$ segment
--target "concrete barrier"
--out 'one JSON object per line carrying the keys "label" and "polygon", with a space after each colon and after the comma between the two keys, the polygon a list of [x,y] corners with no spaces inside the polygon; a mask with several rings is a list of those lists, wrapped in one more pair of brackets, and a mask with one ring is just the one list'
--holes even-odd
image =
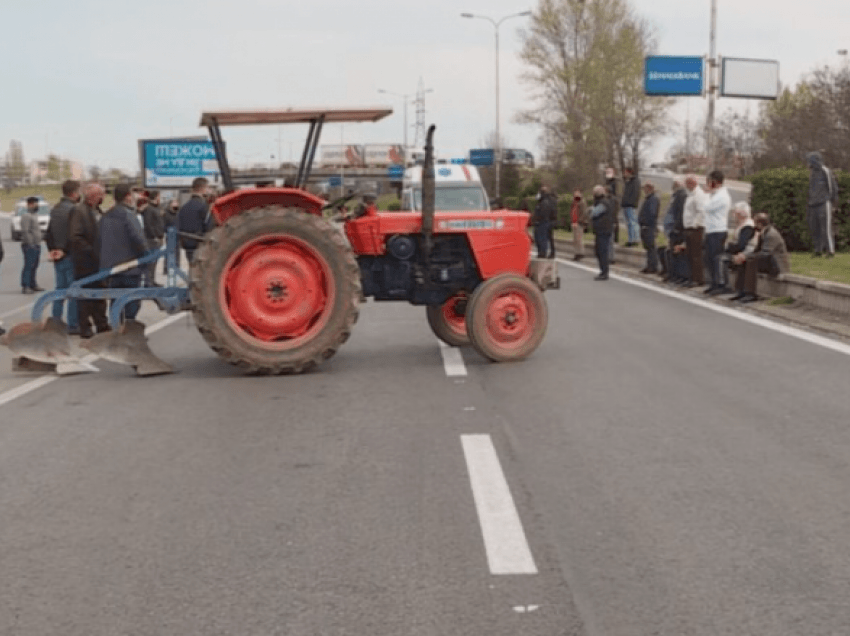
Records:
{"label": "concrete barrier", "polygon": [[[844,315],[850,319],[850,285],[793,274],[784,274],[774,278],[759,273],[758,295],[770,298],[789,297],[810,306]],[[645,266],[646,260],[645,250],[615,246],[615,262],[618,267],[641,269]],[[558,239],[556,243],[556,249],[559,254],[572,256],[574,253],[572,241]],[[585,261],[596,262],[592,247],[585,247]]]}

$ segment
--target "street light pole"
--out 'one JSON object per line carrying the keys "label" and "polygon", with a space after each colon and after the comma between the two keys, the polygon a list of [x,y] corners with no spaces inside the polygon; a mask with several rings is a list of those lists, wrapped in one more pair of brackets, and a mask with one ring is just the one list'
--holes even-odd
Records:
{"label": "street light pole", "polygon": [[717,72],[716,49],[716,29],[717,9],[716,0],[711,0],[710,46],[708,65],[709,69],[708,96],[709,100],[705,134],[706,138],[706,154],[709,170],[713,170],[714,131],[715,97]]}
{"label": "street light pole", "polygon": [[460,17],[469,18],[480,18],[488,21],[494,26],[495,36],[495,85],[496,101],[495,105],[496,119],[495,161],[496,165],[495,186],[495,194],[496,198],[501,199],[500,183],[500,175],[502,158],[500,128],[500,100],[499,77],[499,26],[507,19],[531,15],[532,11],[525,11],[518,13],[509,15],[503,17],[497,21],[487,16],[479,15],[468,13],[462,13]]}

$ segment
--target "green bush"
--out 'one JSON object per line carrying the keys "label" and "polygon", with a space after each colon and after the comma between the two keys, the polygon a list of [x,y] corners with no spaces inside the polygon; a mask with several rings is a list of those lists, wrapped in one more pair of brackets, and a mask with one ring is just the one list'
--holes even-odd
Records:
{"label": "green bush", "polygon": [[388,203],[386,209],[389,211],[400,211],[401,207],[401,202],[399,201],[393,201]]}
{"label": "green bush", "polygon": [[[807,205],[809,181],[809,171],[801,166],[793,168],[779,168],[762,171],[752,176],[751,204],[754,213],[763,212],[770,214],[773,223],[784,237],[789,250],[794,251],[811,251],[812,243],[807,221]],[[850,173],[837,171],[835,174],[839,189],[839,206],[834,212],[834,229],[837,250],[850,249]]]}

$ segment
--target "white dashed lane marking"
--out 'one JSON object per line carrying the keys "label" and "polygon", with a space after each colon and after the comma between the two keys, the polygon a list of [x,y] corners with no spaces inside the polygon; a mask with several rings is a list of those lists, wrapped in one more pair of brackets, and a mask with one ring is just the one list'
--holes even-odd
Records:
{"label": "white dashed lane marking", "polygon": [[524,574],[537,574],[537,569],[519,516],[490,435],[461,435],[461,440],[469,474],[474,499],[484,542],[490,572],[495,575]]}
{"label": "white dashed lane marking", "polygon": [[462,356],[460,348],[452,347],[441,341],[439,343],[445,370],[447,377],[463,377],[467,376],[467,371]]}

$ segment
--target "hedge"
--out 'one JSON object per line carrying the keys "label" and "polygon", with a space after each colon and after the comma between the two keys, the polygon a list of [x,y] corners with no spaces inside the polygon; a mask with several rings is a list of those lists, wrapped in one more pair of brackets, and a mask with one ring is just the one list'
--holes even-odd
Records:
{"label": "hedge", "polygon": [[[559,197],[557,205],[558,210],[556,227],[571,228],[570,218],[572,198]],[[506,209],[517,210],[522,209],[523,203],[528,205],[529,212],[533,212],[536,204],[536,197],[505,197],[504,201]]]}
{"label": "hedge", "polygon": [[[762,171],[752,176],[751,202],[753,213],[768,212],[773,223],[784,237],[789,251],[809,251],[813,246],[807,223],[807,202],[809,182],[809,170],[802,167],[773,169]],[[839,189],[839,204],[834,213],[834,221],[833,225],[837,250],[850,250],[850,173],[838,171],[835,173]]]}

